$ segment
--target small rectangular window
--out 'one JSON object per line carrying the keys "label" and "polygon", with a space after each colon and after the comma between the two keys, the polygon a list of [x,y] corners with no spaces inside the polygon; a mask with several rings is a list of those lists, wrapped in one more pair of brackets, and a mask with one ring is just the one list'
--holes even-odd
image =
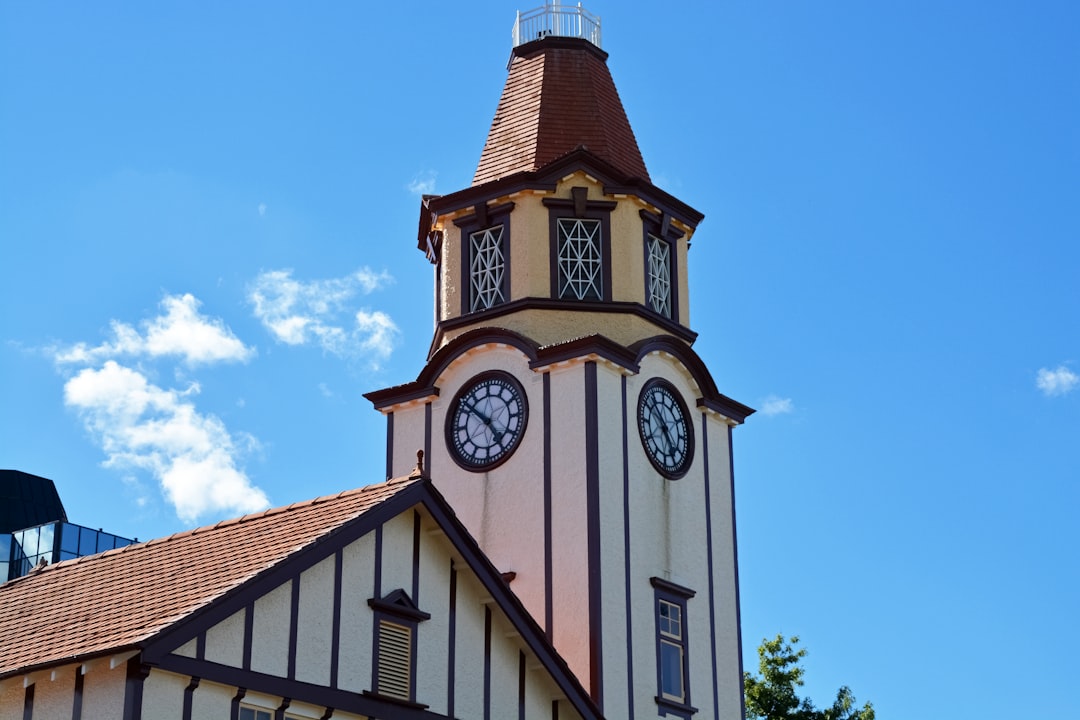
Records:
{"label": "small rectangular window", "polygon": [[687,601],[695,595],[693,591],[665,580],[655,577],[650,580],[654,588],[656,623],[657,681],[659,692],[656,699],[662,714],[687,718],[697,710],[690,705],[690,691],[688,661],[689,655],[688,650],[689,636],[686,620]]}
{"label": "small rectangular window", "polygon": [[506,268],[506,255],[503,240],[504,235],[503,226],[499,225],[470,234],[470,268],[469,272],[470,292],[470,311],[477,311],[487,309],[499,304],[506,302],[505,282]]}
{"label": "small rectangular window", "polygon": [[603,257],[600,228],[602,222],[593,219],[559,218],[557,222],[558,270],[558,297],[566,299],[587,300],[603,300]]}
{"label": "small rectangular window", "polygon": [[650,309],[668,318],[672,317],[671,245],[650,233],[648,237],[648,302]]}
{"label": "small rectangular window", "polygon": [[239,720],[273,720],[273,714],[268,711],[245,706],[241,706],[239,712]]}

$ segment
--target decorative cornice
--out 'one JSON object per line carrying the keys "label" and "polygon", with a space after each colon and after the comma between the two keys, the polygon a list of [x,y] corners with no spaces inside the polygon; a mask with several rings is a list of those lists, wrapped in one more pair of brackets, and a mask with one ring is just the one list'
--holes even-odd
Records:
{"label": "decorative cornice", "polygon": [[642,303],[619,301],[588,301],[568,300],[538,297],[527,297],[492,307],[485,310],[439,321],[435,337],[440,338],[448,332],[464,327],[491,322],[493,319],[524,310],[546,310],[632,314],[642,318],[687,344],[691,344],[697,339],[697,333],[682,325],[647,308]]}

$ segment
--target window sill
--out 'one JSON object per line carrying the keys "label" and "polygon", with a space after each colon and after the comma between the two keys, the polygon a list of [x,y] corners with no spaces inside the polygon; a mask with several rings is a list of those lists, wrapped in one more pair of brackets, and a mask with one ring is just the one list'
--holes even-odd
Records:
{"label": "window sill", "polygon": [[698,712],[698,709],[689,705],[658,696],[654,698],[659,708],[660,714],[664,716],[671,715],[686,719]]}

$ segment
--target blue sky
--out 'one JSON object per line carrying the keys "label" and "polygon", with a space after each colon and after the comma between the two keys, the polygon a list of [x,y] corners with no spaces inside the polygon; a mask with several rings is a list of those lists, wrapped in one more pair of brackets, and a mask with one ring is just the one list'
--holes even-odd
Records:
{"label": "blue sky", "polygon": [[[761,637],[797,633],[809,649],[807,693],[821,705],[843,683],[888,719],[1074,715],[1072,653],[1080,638],[1076,505],[1080,504],[1080,335],[1077,330],[1080,211],[1080,9],[1067,2],[688,2],[670,8],[596,0],[610,66],[654,182],[706,214],[691,250],[691,325],[722,392],[760,409],[735,435],[743,632],[749,668]],[[54,478],[73,521],[147,539],[272,503],[283,504],[380,480],[385,424],[360,393],[414,379],[426,355],[432,328],[431,269],[414,245],[419,192],[451,193],[469,184],[505,78],[515,5],[482,0],[471,4],[243,3],[4,3],[0,15],[0,465]]]}

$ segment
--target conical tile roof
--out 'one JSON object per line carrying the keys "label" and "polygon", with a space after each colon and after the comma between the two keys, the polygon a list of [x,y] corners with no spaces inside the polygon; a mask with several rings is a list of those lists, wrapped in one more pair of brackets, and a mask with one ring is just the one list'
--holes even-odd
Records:
{"label": "conical tile roof", "polygon": [[585,39],[552,36],[514,47],[507,80],[473,180],[473,187],[523,171],[535,171],[582,146],[630,178],[649,179],[642,156],[606,63],[607,53]]}

